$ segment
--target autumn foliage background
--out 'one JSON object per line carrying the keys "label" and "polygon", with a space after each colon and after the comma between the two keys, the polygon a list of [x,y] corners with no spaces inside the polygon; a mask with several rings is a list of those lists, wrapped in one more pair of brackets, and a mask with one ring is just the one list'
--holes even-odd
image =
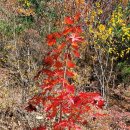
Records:
{"label": "autumn foliage background", "polygon": [[[45,129],[45,126],[51,130],[56,122],[55,129],[60,129],[57,127],[65,127],[70,125],[69,129],[74,129],[93,130],[114,130],[118,129],[123,130],[130,130],[130,104],[130,51],[130,19],[129,15],[130,3],[128,0],[100,0],[96,1],[92,0],[84,1],[86,0],[36,0],[1,0],[0,3],[0,82],[0,129],[5,130],[10,129],[14,130]],[[76,104],[72,102],[80,98],[75,96],[71,93],[78,93],[84,99],[92,99],[89,106],[84,106],[87,105],[86,101],[82,102],[82,106],[87,109],[87,113],[81,119],[73,121],[72,118],[80,111],[77,109],[73,110],[74,115],[69,117],[70,110],[66,108],[62,111],[65,115],[63,117],[59,114],[62,104],[58,104],[59,101],[64,99],[71,104],[64,104],[72,108],[76,108]],[[55,87],[57,82],[63,84],[64,84],[66,91],[53,91],[50,95],[45,91],[52,88],[52,83]],[[103,105],[99,106],[94,106],[99,103],[95,101],[93,93],[96,96],[101,96],[101,101],[103,101]],[[48,100],[53,101],[53,103],[59,105],[59,109],[56,105],[47,104]],[[62,70],[66,65],[67,66],[66,75]],[[42,111],[45,104],[50,105],[45,108],[46,111]],[[49,115],[52,120],[49,120],[45,117]],[[60,90],[59,85],[54,89]],[[42,87],[43,83],[46,83],[46,87]],[[50,88],[47,87],[48,83],[51,83]],[[65,96],[70,92],[72,96]],[[77,107],[81,103],[79,100]],[[43,106],[40,104],[42,99]],[[62,96],[58,93],[62,92]],[[46,97],[42,96],[46,93]],[[106,124],[103,127],[102,123]],[[67,43],[71,43],[71,46]],[[56,76],[58,77],[56,81]],[[89,96],[85,94],[90,94]]]}

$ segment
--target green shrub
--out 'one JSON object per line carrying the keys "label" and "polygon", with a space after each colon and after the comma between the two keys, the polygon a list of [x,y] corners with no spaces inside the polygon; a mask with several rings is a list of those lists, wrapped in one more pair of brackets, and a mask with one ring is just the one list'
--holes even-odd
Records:
{"label": "green shrub", "polygon": [[129,83],[130,81],[130,65],[126,62],[119,62],[117,65],[117,69],[120,73],[122,80],[124,83]]}

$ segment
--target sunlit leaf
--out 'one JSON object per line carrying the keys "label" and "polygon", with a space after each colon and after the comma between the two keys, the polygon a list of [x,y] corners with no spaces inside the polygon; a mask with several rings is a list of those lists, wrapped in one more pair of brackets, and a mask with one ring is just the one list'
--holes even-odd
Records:
{"label": "sunlit leaf", "polygon": [[50,34],[48,35],[47,36],[47,42],[49,46],[51,46],[55,44],[56,43],[56,39],[54,34]]}
{"label": "sunlit leaf", "polygon": [[69,16],[64,18],[64,23],[67,24],[71,25],[74,24],[74,20],[70,17]]}
{"label": "sunlit leaf", "polygon": [[64,55],[65,59],[67,59],[71,60],[72,58],[71,59],[71,54],[69,53],[65,53]]}
{"label": "sunlit leaf", "polygon": [[49,76],[53,76],[54,74],[54,72],[50,70],[46,69],[44,69],[43,72],[44,73]]}
{"label": "sunlit leaf", "polygon": [[68,33],[72,32],[73,28],[69,27],[66,27],[63,31],[63,33],[61,34],[65,35],[70,34]]}
{"label": "sunlit leaf", "polygon": [[66,85],[65,87],[67,91],[67,92],[72,93],[74,93],[75,87],[74,85]]}
{"label": "sunlit leaf", "polygon": [[69,77],[73,77],[74,75],[74,73],[70,71],[66,71],[67,76]]}
{"label": "sunlit leaf", "polygon": [[44,63],[47,65],[53,65],[54,62],[52,57],[51,56],[47,56],[44,60]]}
{"label": "sunlit leaf", "polygon": [[75,14],[74,19],[76,22],[79,21],[80,17],[80,13],[79,12]]}
{"label": "sunlit leaf", "polygon": [[54,65],[56,68],[60,68],[63,67],[62,63],[60,61],[56,61]]}
{"label": "sunlit leaf", "polygon": [[75,64],[70,60],[68,61],[67,62],[67,66],[70,68],[74,68],[75,66]]}
{"label": "sunlit leaf", "polygon": [[62,50],[66,45],[67,44],[63,42],[62,44],[61,42],[61,46],[60,44],[57,49],[58,51],[62,51]]}
{"label": "sunlit leaf", "polygon": [[76,50],[73,50],[73,52],[74,56],[79,58],[80,57],[80,53]]}

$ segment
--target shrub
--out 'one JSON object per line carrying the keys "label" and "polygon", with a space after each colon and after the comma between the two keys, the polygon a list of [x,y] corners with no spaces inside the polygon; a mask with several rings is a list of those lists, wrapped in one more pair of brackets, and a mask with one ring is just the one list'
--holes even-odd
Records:
{"label": "shrub", "polygon": [[[44,59],[43,61],[45,65],[46,63],[47,68],[44,68],[38,72],[38,75],[34,78],[37,78],[44,73],[46,75],[43,79],[42,84],[40,85],[42,92],[39,94],[35,96],[29,101],[29,105],[25,108],[28,111],[37,111],[36,106],[40,105],[41,104],[44,111],[46,113],[45,122],[51,122],[49,123],[45,123],[44,126],[39,127],[38,129],[42,128],[51,128],[56,130],[61,129],[76,129],[74,130],[81,129],[79,125],[86,125],[87,121],[85,119],[85,115],[89,113],[90,113],[92,119],[94,115],[98,115],[95,117],[101,116],[103,115],[98,113],[98,114],[93,113],[92,108],[91,110],[91,105],[96,107],[97,108],[101,109],[102,108],[104,104],[104,100],[102,98],[99,93],[95,92],[76,92],[76,88],[74,84],[69,83],[68,79],[73,77],[74,75],[74,69],[77,65],[73,62],[74,57],[78,58],[80,57],[80,53],[78,51],[80,45],[83,41],[82,30],[80,26],[79,27],[78,22],[80,18],[80,14],[78,12],[73,18],[68,16],[67,15],[64,19],[64,27],[63,31],[59,32],[52,33],[48,35],[47,36],[47,41],[48,45],[52,47],[52,49]],[[36,129],[35,127],[34,130]]]}

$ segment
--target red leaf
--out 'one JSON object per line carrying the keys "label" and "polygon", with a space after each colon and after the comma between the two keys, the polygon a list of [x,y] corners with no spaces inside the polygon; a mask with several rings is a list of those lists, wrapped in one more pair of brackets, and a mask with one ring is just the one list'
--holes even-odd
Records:
{"label": "red leaf", "polygon": [[52,55],[53,59],[57,60],[59,56],[58,52],[57,54]]}
{"label": "red leaf", "polygon": [[63,78],[62,78],[58,79],[59,84],[60,83],[64,83],[62,82],[67,83],[69,82],[65,79]]}
{"label": "red leaf", "polygon": [[55,130],[59,130],[60,127],[60,129],[63,128],[69,127],[70,123],[66,120],[62,120],[64,121],[60,121],[60,122],[55,124],[55,127],[54,125]]}
{"label": "red leaf", "polygon": [[53,65],[54,61],[53,61],[52,57],[48,56],[44,59],[45,64],[49,65]]}
{"label": "red leaf", "polygon": [[62,50],[65,46],[67,44],[63,42],[61,45],[59,45],[57,49],[59,52],[62,51]]}
{"label": "red leaf", "polygon": [[91,110],[90,106],[86,106],[85,110],[86,108],[86,112],[87,111]]}
{"label": "red leaf", "polygon": [[74,55],[79,58],[80,56],[79,52],[77,50],[73,50]]}
{"label": "red leaf", "polygon": [[46,90],[51,90],[53,86],[54,85],[43,85],[40,87]]}
{"label": "red leaf", "polygon": [[62,100],[66,99],[66,98],[68,94],[69,93],[61,91],[57,93],[60,95],[57,97],[56,96],[56,101],[59,101],[59,105],[60,104]]}
{"label": "red leaf", "polygon": [[74,93],[75,87],[74,85],[66,85],[65,87],[67,90],[67,92],[72,93]]}
{"label": "red leaf", "polygon": [[75,126],[75,130],[82,130],[81,127],[80,127],[76,125]]}
{"label": "red leaf", "polygon": [[53,34],[48,34],[47,36],[47,40],[49,40],[55,38]]}
{"label": "red leaf", "polygon": [[86,121],[85,119],[82,123],[83,125],[87,125],[88,123],[87,119]]}
{"label": "red leaf", "polygon": [[95,98],[99,96],[100,96],[100,94],[95,92],[85,92],[87,93],[83,92],[81,92],[80,91],[79,96],[83,98],[87,98],[90,97],[94,99]]}
{"label": "red leaf", "polygon": [[[61,121],[60,122],[55,124],[54,128],[56,128],[53,130],[58,130],[62,129],[63,127],[63,129],[66,128],[71,129],[71,128],[75,130],[83,130],[77,125],[76,124],[74,121],[70,120],[63,120]],[[60,128],[60,129],[59,129],[59,128]]]}
{"label": "red leaf", "polygon": [[54,66],[57,68],[59,68],[63,67],[62,63],[60,61],[56,61]]}
{"label": "red leaf", "polygon": [[95,117],[103,117],[107,115],[105,114],[103,114],[97,113],[92,115]]}
{"label": "red leaf", "polygon": [[80,100],[81,100],[79,96],[75,96],[74,99],[73,99],[75,104],[78,104],[76,103],[80,102]]}
{"label": "red leaf", "polygon": [[65,59],[67,59],[71,60],[71,54],[69,53],[65,53]]}
{"label": "red leaf", "polygon": [[56,39],[54,34],[50,34],[48,35],[47,36],[47,42],[49,46],[51,46],[55,44],[56,43]]}
{"label": "red leaf", "polygon": [[64,75],[64,71],[62,70],[57,69],[53,71],[55,72],[55,76],[63,77]]}
{"label": "red leaf", "polygon": [[83,40],[84,39],[80,36],[79,35],[78,33],[72,33],[69,37],[69,38],[71,41],[72,42],[82,42]]}
{"label": "red leaf", "polygon": [[66,71],[67,76],[69,77],[73,77],[74,75],[74,73],[70,71]]}
{"label": "red leaf", "polygon": [[70,34],[68,33],[72,32],[73,29],[69,27],[66,27],[63,32],[62,34],[65,35]]}
{"label": "red leaf", "polygon": [[56,116],[57,112],[57,108],[55,107],[53,107],[52,110],[51,114],[48,115],[48,118],[51,119]]}
{"label": "red leaf", "polygon": [[51,46],[55,44],[56,43],[56,39],[50,39],[52,40],[48,40],[48,45]]}
{"label": "red leaf", "polygon": [[74,27],[73,31],[74,33],[78,33],[81,34],[83,32],[80,26],[75,26],[77,27]]}
{"label": "red leaf", "polygon": [[[49,78],[51,79],[48,78],[43,81],[44,84],[40,86],[45,89],[50,89],[54,86],[59,83],[59,79],[55,79]],[[50,75],[50,77],[51,77],[51,76]]]}
{"label": "red leaf", "polygon": [[79,49],[79,44],[76,42],[72,42],[74,43],[71,43],[72,48],[78,51]]}
{"label": "red leaf", "polygon": [[74,20],[70,17],[69,16],[64,18],[64,23],[67,24],[71,25],[74,24]]}
{"label": "red leaf", "polygon": [[72,61],[68,60],[70,61],[67,61],[67,66],[70,68],[74,68],[75,66],[75,65]]}
{"label": "red leaf", "polygon": [[97,104],[99,108],[103,108],[104,104],[105,106],[104,102],[105,104],[104,100],[99,100]]}
{"label": "red leaf", "polygon": [[74,17],[75,22],[79,21],[80,17],[80,13],[76,13],[76,15]]}
{"label": "red leaf", "polygon": [[72,42],[72,44],[71,44],[74,49],[78,49],[79,47],[78,43],[76,42]]}
{"label": "red leaf", "polygon": [[104,102],[103,98],[99,95],[94,97],[94,102],[95,100],[96,104],[99,108],[103,108],[104,104],[105,106],[105,100]]}
{"label": "red leaf", "polygon": [[60,38],[61,36],[61,34],[57,32],[56,32],[52,34],[56,37],[54,38]]}
{"label": "red leaf", "polygon": [[55,75],[54,74],[54,72],[50,70],[44,69],[43,71],[46,75],[51,76]]}

